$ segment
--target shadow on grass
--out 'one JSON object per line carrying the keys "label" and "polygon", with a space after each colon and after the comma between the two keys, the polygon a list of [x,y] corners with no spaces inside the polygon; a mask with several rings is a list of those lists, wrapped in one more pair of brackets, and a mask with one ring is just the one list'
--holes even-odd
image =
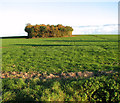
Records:
{"label": "shadow on grass", "polygon": [[89,45],[70,45],[58,44],[54,44],[44,45],[40,44],[42,45],[32,44],[15,44],[13,45],[20,46],[35,46],[33,47],[37,46],[41,46],[45,47],[52,46],[91,46]]}
{"label": "shadow on grass", "polygon": [[[43,41],[54,42],[118,42],[118,40],[45,40]],[[86,37],[86,39],[87,39],[87,38]]]}

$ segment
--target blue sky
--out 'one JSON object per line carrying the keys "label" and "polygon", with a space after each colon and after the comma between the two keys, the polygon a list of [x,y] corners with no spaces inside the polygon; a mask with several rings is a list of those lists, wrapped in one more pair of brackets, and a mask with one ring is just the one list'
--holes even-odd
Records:
{"label": "blue sky", "polygon": [[[0,21],[0,35],[1,37],[6,36],[11,36],[26,35],[28,34],[24,32],[24,29],[27,23],[36,24],[48,24],[52,25],[53,24],[55,25],[60,24],[72,26],[74,30],[73,33],[74,34],[111,34],[109,33],[113,34],[117,33],[118,15],[118,1],[116,0],[105,0],[103,1],[99,0],[95,2],[91,0],[85,0],[83,3],[83,0],[36,0],[1,0],[0,3],[0,14],[1,12]],[[106,25],[107,23],[107,27]]]}

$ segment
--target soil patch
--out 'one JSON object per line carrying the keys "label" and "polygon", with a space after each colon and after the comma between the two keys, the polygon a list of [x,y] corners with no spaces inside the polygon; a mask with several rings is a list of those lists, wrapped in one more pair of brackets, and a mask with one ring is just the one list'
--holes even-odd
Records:
{"label": "soil patch", "polygon": [[18,78],[29,79],[34,78],[45,79],[60,78],[66,78],[64,79],[69,78],[78,78],[79,77],[86,78],[94,76],[108,75],[109,74],[117,73],[119,72],[110,71],[104,72],[106,71],[99,71],[96,73],[91,72],[87,71],[81,72],[82,71],[78,72],[74,72],[64,73],[59,74],[55,73],[57,74],[51,74],[53,73],[49,74],[47,72],[43,73],[39,72],[23,72],[25,73],[21,72],[17,72],[13,71],[15,72],[7,72],[1,73],[0,78],[3,78],[1,79],[6,78],[12,78],[10,79],[14,78]]}

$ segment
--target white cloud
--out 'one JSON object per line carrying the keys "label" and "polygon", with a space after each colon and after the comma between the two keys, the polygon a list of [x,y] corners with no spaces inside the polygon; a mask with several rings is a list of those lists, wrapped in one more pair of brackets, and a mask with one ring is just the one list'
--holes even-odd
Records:
{"label": "white cloud", "polygon": [[73,30],[73,34],[118,34],[118,25],[116,24],[108,24],[106,25],[93,25],[89,26],[91,25],[87,26],[79,26],[73,27],[74,31]]}

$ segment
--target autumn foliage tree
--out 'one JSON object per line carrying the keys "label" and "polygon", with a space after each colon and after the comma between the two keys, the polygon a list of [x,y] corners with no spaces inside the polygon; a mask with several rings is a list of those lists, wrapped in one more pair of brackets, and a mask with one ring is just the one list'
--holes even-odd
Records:
{"label": "autumn foliage tree", "polygon": [[39,25],[35,25],[27,24],[26,28],[25,26],[25,30],[28,34],[29,39],[30,38],[37,37],[56,37],[71,36],[72,34],[73,28],[69,26],[64,26],[60,24],[56,25],[45,25],[43,24]]}

